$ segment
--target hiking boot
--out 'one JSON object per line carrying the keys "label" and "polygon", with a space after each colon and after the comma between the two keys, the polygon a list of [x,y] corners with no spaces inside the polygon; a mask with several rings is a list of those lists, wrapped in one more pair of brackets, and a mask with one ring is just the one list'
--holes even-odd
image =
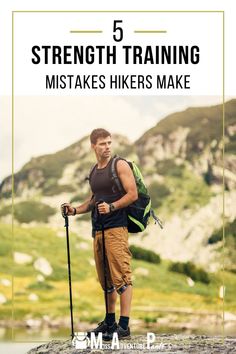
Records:
{"label": "hiking boot", "polygon": [[104,321],[100,322],[96,328],[87,332],[87,337],[90,338],[91,336],[92,331],[94,334],[95,332],[95,336],[98,336],[99,332],[105,333],[108,329],[109,327],[108,325],[105,321],[104,319]]}
{"label": "hiking boot", "polygon": [[[108,329],[103,335],[103,340],[106,341],[111,341],[113,338],[113,333],[117,332],[118,336],[118,339],[131,339],[130,330],[130,329],[128,326],[127,329],[123,329],[121,326],[116,324],[116,328],[110,328],[113,327],[114,327],[114,325],[110,327]],[[111,329],[114,329],[112,332]]]}

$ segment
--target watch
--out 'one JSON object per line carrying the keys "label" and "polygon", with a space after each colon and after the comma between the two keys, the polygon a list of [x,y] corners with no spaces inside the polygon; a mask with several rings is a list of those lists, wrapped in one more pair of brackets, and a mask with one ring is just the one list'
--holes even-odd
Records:
{"label": "watch", "polygon": [[110,203],[112,204],[109,204],[109,211],[112,212],[116,209],[115,208],[114,204]]}

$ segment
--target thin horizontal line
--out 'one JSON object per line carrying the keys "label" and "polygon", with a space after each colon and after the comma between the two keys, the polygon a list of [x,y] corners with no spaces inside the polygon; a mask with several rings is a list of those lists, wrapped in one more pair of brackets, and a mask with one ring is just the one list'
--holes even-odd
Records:
{"label": "thin horizontal line", "polygon": [[14,10],[11,12],[16,13],[224,13],[224,10]]}
{"label": "thin horizontal line", "polygon": [[101,33],[104,31],[100,30],[71,30],[70,33]]}
{"label": "thin horizontal line", "polygon": [[167,31],[165,30],[135,30],[134,33],[167,33]]}

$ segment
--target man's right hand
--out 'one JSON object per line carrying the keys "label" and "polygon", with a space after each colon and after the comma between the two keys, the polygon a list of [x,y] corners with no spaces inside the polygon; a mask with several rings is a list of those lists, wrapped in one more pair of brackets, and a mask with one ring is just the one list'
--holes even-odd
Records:
{"label": "man's right hand", "polygon": [[63,217],[66,216],[74,215],[74,207],[73,207],[68,203],[63,203],[61,206],[61,213]]}

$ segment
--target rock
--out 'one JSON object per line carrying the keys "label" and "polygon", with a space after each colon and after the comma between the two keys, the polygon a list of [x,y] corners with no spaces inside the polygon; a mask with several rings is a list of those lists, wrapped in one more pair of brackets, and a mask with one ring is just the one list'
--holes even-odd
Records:
{"label": "rock", "polygon": [[39,274],[38,274],[36,278],[38,282],[43,282],[45,279],[43,275]]}
{"label": "rock", "polygon": [[61,230],[57,232],[56,236],[60,238],[64,238],[65,236],[65,234],[64,229],[62,232]]}
{"label": "rock", "polygon": [[75,245],[76,249],[88,250],[90,248],[88,244],[89,243],[83,242],[81,242]]}
{"label": "rock", "polygon": [[[161,259],[169,259],[173,261],[185,262],[190,261],[210,272],[215,272],[222,268],[221,264],[222,260],[217,249],[222,246],[221,242],[211,245],[207,244],[209,237],[216,230],[222,228],[222,195],[212,196],[208,204],[207,204],[193,212],[188,210],[180,215],[174,215],[167,219],[163,228],[161,231],[152,221],[148,226],[147,231],[148,235],[145,239],[145,248],[152,250],[160,255]],[[225,217],[230,221],[235,219],[236,215],[236,209],[234,206],[236,203],[236,191],[225,192]],[[134,241],[129,240],[137,246],[143,247],[143,240],[138,234]]]}
{"label": "rock", "polygon": [[228,312],[225,312],[224,317],[225,321],[227,321],[232,322],[230,321],[235,322],[236,322],[236,315],[232,313]]}
{"label": "rock", "polygon": [[224,298],[225,294],[225,286],[221,285],[223,286],[220,286],[219,291],[219,298],[222,299]]}
{"label": "rock", "polygon": [[91,266],[95,266],[95,260],[91,258],[89,258],[88,261]]}
{"label": "rock", "polygon": [[191,287],[192,287],[196,284],[195,283],[190,277],[187,277],[186,280],[187,280],[187,284]]}
{"label": "rock", "polygon": [[[91,348],[88,341],[84,341],[79,345],[81,349],[77,349],[76,349],[71,340],[63,341],[55,340],[48,342],[30,350],[27,354],[68,354],[103,353],[110,354],[115,351],[118,354],[128,354],[132,352],[136,354],[159,353],[161,352],[166,353],[184,353],[182,354],[193,353],[210,354],[235,353],[236,342],[236,338],[230,337],[225,337],[224,339],[220,336],[191,335],[173,334],[164,334],[160,335],[154,334],[150,334],[149,337],[153,341],[148,349],[147,342],[147,335],[140,335],[134,336],[129,340],[118,341],[119,349],[115,347],[111,349],[112,342],[103,342],[104,347],[99,349]],[[87,350],[82,348],[87,346]]]}
{"label": "rock", "polygon": [[1,279],[0,282],[3,286],[9,287],[11,285],[11,281],[7,279]]}
{"label": "rock", "polygon": [[74,162],[66,165],[66,166],[63,171],[63,175],[62,176],[58,181],[58,185],[70,185],[74,178],[75,173],[78,168],[78,161],[76,161]]}
{"label": "rock", "polygon": [[0,304],[3,304],[7,302],[7,301],[6,297],[2,294],[0,292]]}
{"label": "rock", "polygon": [[50,325],[51,319],[52,318],[48,315],[43,315],[43,318],[42,316],[44,324],[46,324]]}
{"label": "rock", "polygon": [[50,264],[47,260],[48,259],[46,259],[42,257],[38,258],[34,263],[34,268],[39,271],[45,275],[47,275],[48,276],[52,274],[53,270]]}
{"label": "rock", "polygon": [[27,327],[34,328],[39,328],[41,326],[42,322],[40,319],[33,319],[31,318],[27,320],[26,323]]}
{"label": "rock", "polygon": [[31,255],[24,253],[18,252],[14,252],[13,256],[15,264],[16,263],[22,265],[31,263],[33,258]]}
{"label": "rock", "polygon": [[28,299],[31,301],[38,301],[39,299],[38,295],[33,293],[31,293],[30,295],[29,293]]}
{"label": "rock", "polygon": [[139,267],[134,270],[134,274],[144,276],[148,276],[149,274],[149,270],[145,268]]}

